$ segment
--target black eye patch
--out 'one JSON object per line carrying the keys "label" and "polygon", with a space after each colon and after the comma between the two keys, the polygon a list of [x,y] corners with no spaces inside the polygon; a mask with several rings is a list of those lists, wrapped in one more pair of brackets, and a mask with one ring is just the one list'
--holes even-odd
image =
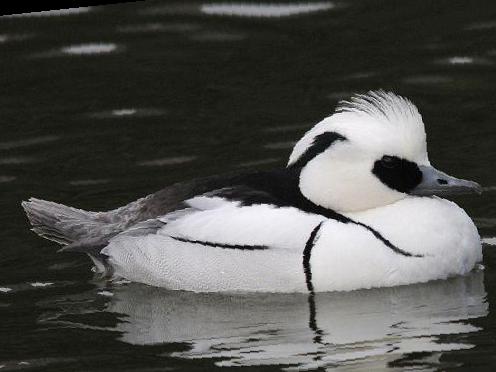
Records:
{"label": "black eye patch", "polygon": [[395,190],[403,193],[407,193],[417,186],[422,180],[422,173],[416,163],[394,156],[385,155],[379,160],[375,161],[372,171],[381,181],[382,183]]}

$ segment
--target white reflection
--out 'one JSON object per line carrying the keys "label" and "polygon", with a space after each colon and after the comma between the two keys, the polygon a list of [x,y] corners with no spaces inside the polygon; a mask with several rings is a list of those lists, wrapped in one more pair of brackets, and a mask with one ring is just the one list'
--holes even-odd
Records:
{"label": "white reflection", "polygon": [[101,291],[97,293],[98,295],[108,297],[112,297],[114,294],[112,292],[108,291]]}
{"label": "white reflection", "polygon": [[106,111],[94,112],[88,114],[88,116],[100,119],[116,118],[137,117],[146,117],[161,116],[166,114],[165,110],[152,108],[145,108],[127,107],[119,108]]}
{"label": "white reflection", "polygon": [[455,56],[447,58],[438,60],[435,62],[439,64],[460,65],[489,65],[493,63],[489,60],[484,58],[467,56]]}
{"label": "white reflection", "polygon": [[51,286],[55,283],[49,282],[31,282],[33,283],[28,283],[33,287],[37,287],[42,288]]}
{"label": "white reflection", "polygon": [[73,45],[62,48],[61,51],[63,54],[74,55],[85,55],[104,54],[113,52],[117,50],[117,45],[113,43],[90,43],[86,44]]}
{"label": "white reflection", "polygon": [[72,285],[72,283],[67,281],[53,282],[49,282],[35,281],[33,282],[29,282],[13,284],[4,283],[0,284],[0,292],[6,293],[13,292],[33,291],[33,289],[42,290],[49,287],[51,288],[54,287],[60,288]]}
{"label": "white reflection", "polygon": [[28,39],[35,37],[35,34],[31,33],[21,33],[17,34],[0,34],[0,44],[5,44],[9,43],[22,41]]}
{"label": "white reflection", "polygon": [[490,237],[486,238],[482,238],[482,243],[489,245],[496,246],[496,237]]}
{"label": "white reflection", "polygon": [[42,11],[36,12],[22,13],[16,14],[6,15],[2,16],[6,18],[31,17],[43,17],[58,16],[73,15],[85,13],[89,12],[93,8],[89,7],[80,7],[76,8],[72,8],[53,10]]}
{"label": "white reflection", "polygon": [[399,360],[410,352],[435,352],[471,348],[466,336],[445,340],[441,335],[459,335],[480,330],[466,320],[485,316],[488,312],[482,270],[466,276],[418,285],[338,293],[316,294],[314,303],[307,295],[269,294],[224,295],[218,294],[197,294],[189,292],[174,291],[134,284],[116,288],[106,307],[106,311],[122,314],[122,321],[113,329],[122,333],[121,340],[127,343],[138,345],[185,342],[190,344],[190,350],[174,353],[173,356],[185,358],[223,358],[216,365],[233,366],[284,364],[296,366],[298,370],[355,363],[369,363],[380,369],[388,368],[388,363]]}
{"label": "white reflection", "polygon": [[450,64],[471,64],[474,62],[474,58],[470,57],[456,56],[454,57],[448,58],[448,61],[446,61]]}
{"label": "white reflection", "polygon": [[131,116],[136,114],[138,110],[134,109],[117,109],[119,110],[114,110],[110,113],[115,116]]}
{"label": "white reflection", "polygon": [[490,21],[486,22],[480,22],[474,23],[470,25],[465,28],[467,30],[486,30],[496,28],[496,22],[494,21]]}
{"label": "white reflection", "polygon": [[283,17],[329,10],[334,8],[336,6],[331,2],[307,2],[309,3],[265,4],[243,3],[219,3],[205,4],[201,6],[201,12],[210,15],[223,15],[243,17]]}

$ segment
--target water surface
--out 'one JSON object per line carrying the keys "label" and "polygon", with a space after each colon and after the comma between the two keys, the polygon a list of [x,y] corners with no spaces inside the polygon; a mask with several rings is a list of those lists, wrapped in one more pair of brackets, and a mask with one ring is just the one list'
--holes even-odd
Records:
{"label": "water surface", "polygon": [[[496,195],[495,150],[496,5],[492,2],[398,1],[359,0],[351,1],[270,2],[176,2],[149,1],[0,18],[0,238],[0,317],[0,370],[159,371],[224,370],[235,367],[248,370],[407,370],[488,369],[495,361],[496,319],[491,306],[496,300]],[[93,210],[111,209],[176,181],[241,169],[268,169],[284,165],[292,145],[314,123],[330,113],[337,101],[353,93],[381,88],[390,89],[409,97],[419,106],[426,124],[431,162],[452,175],[479,181],[487,190],[481,197],[467,196],[456,200],[475,220],[484,242],[484,266],[465,277],[405,287],[317,295],[312,303],[306,295],[210,295],[175,292],[129,283],[108,283],[92,275],[90,261],[82,256],[55,253],[58,247],[31,234],[18,203],[31,195]]]}

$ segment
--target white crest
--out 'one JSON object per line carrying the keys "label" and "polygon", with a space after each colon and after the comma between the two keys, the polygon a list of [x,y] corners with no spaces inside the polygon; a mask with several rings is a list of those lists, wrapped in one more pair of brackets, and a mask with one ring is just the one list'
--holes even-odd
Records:
{"label": "white crest", "polygon": [[403,123],[415,123],[422,122],[422,118],[416,106],[408,99],[390,92],[382,90],[370,91],[366,94],[357,94],[351,97],[350,100],[343,100],[339,102],[335,112],[352,112],[357,114],[368,115],[377,119],[381,118],[386,122],[393,122],[398,124]]}
{"label": "white crest", "polygon": [[380,90],[352,96],[349,100],[339,101],[334,114],[326,118],[309,130],[295,146],[289,160],[288,165],[294,163],[306,150],[312,144],[314,137],[324,132],[336,132],[374,152],[399,156],[419,163],[428,163],[426,147],[426,135],[422,118],[416,106],[408,99],[390,92]]}

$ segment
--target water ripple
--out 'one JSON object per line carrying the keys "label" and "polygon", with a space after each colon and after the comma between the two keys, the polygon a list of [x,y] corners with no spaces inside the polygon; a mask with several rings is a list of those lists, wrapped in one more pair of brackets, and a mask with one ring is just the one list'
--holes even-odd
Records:
{"label": "water ripple", "polygon": [[31,286],[37,288],[43,288],[51,286],[55,283],[52,282],[34,282],[30,283]]}
{"label": "water ripple", "polygon": [[0,364],[0,370],[5,371],[17,371],[25,369],[31,370],[35,368],[39,368],[46,367],[51,365],[53,367],[47,370],[51,370],[60,369],[60,363],[76,362],[76,358],[57,358],[43,357],[45,358],[34,359],[30,359],[18,361],[19,360],[7,361],[2,361]]}
{"label": "water ripple", "polygon": [[246,38],[246,34],[232,32],[206,31],[195,33],[189,37],[190,39],[196,41],[202,41],[225,42],[238,41],[242,40]]}
{"label": "water ripple", "polygon": [[4,142],[0,142],[0,150],[7,150],[15,148],[24,147],[41,144],[50,143],[59,140],[60,138],[59,136],[51,135],[46,135],[48,136],[43,136],[24,139]]}
{"label": "water ripple", "polygon": [[404,78],[403,81],[408,84],[421,85],[426,85],[433,86],[446,84],[452,82],[454,78],[450,77],[441,75],[417,75]]}
{"label": "water ripple", "polygon": [[496,21],[489,21],[487,22],[477,22],[469,25],[464,29],[469,30],[485,30],[492,29],[496,28]]}
{"label": "water ripple", "polygon": [[0,176],[0,183],[6,183],[14,181],[17,178],[13,176]]}
{"label": "water ripple", "polygon": [[54,49],[42,52],[37,53],[33,53],[29,58],[43,58],[64,57],[68,56],[72,57],[91,56],[95,56],[106,55],[125,50],[124,46],[109,42],[93,42],[91,43],[86,43],[69,45],[58,49]]}
{"label": "water ripple", "polygon": [[124,33],[136,33],[159,32],[177,32],[179,33],[195,31],[201,28],[201,26],[197,24],[191,23],[145,23],[143,24],[136,24],[121,26],[117,28],[118,31]]}
{"label": "water ripple", "polygon": [[84,55],[107,54],[110,53],[115,52],[118,48],[117,44],[113,43],[107,43],[100,42],[96,43],[88,43],[84,44],[72,45],[65,47],[61,48],[61,53],[69,55],[75,55],[79,56]]}
{"label": "water ripple", "polygon": [[281,142],[277,142],[269,143],[264,145],[264,148],[274,150],[286,149],[290,149],[294,147],[295,143],[295,141],[283,141]]}
{"label": "water ripple", "polygon": [[10,157],[6,158],[0,158],[0,165],[11,165],[24,164],[36,162],[36,159],[28,157]]}
{"label": "water ripple", "polygon": [[313,124],[295,124],[297,125],[292,125],[276,126],[264,128],[263,131],[269,133],[280,133],[298,131],[305,131],[311,128]]}
{"label": "water ripple", "polygon": [[28,39],[34,37],[34,34],[28,33],[30,34],[0,34],[0,44],[13,42],[16,41],[20,41]]}
{"label": "water ripple", "polygon": [[114,294],[112,292],[108,291],[100,291],[96,294],[107,297],[112,297]]}
{"label": "water ripple", "polygon": [[279,158],[265,158],[267,159],[256,160],[244,162],[237,164],[240,167],[252,167],[270,164],[279,162],[282,160]]}
{"label": "water ripple", "polygon": [[79,14],[88,13],[93,8],[89,7],[78,7],[76,8],[72,8],[53,10],[42,11],[25,13],[13,14],[8,15],[0,16],[0,18],[8,18],[31,17],[47,17],[60,16],[75,15]]}
{"label": "water ripple", "polygon": [[89,112],[88,116],[100,119],[115,118],[138,117],[146,117],[161,116],[166,114],[166,111],[162,109],[148,108],[123,107],[121,108],[103,111],[90,113]]}
{"label": "water ripple", "polygon": [[473,218],[474,222],[475,222],[477,227],[482,228],[489,228],[496,227],[496,218],[488,218],[481,217],[477,218]]}
{"label": "water ripple", "polygon": [[496,246],[496,237],[490,237],[486,238],[482,238],[482,243],[489,245]]}
{"label": "water ripple", "polygon": [[197,157],[195,156],[181,156],[179,157],[174,157],[155,159],[146,161],[138,162],[137,165],[142,166],[152,167],[155,166],[162,166],[173,165],[182,164],[194,161]]}
{"label": "water ripple", "polygon": [[463,56],[454,56],[452,57],[436,60],[435,63],[441,64],[456,65],[491,65],[492,63],[489,59],[479,58],[481,57]]}
{"label": "water ripple", "polygon": [[312,13],[322,11],[327,11],[335,7],[334,3],[330,2],[309,2],[305,3],[270,4],[238,3],[215,3],[205,4],[201,6],[201,12],[208,15],[221,15],[243,17],[256,17],[265,18],[284,17]]}
{"label": "water ripple", "polygon": [[104,184],[108,183],[110,181],[107,179],[84,179],[80,180],[75,180],[69,181],[69,184],[73,186],[88,186]]}

